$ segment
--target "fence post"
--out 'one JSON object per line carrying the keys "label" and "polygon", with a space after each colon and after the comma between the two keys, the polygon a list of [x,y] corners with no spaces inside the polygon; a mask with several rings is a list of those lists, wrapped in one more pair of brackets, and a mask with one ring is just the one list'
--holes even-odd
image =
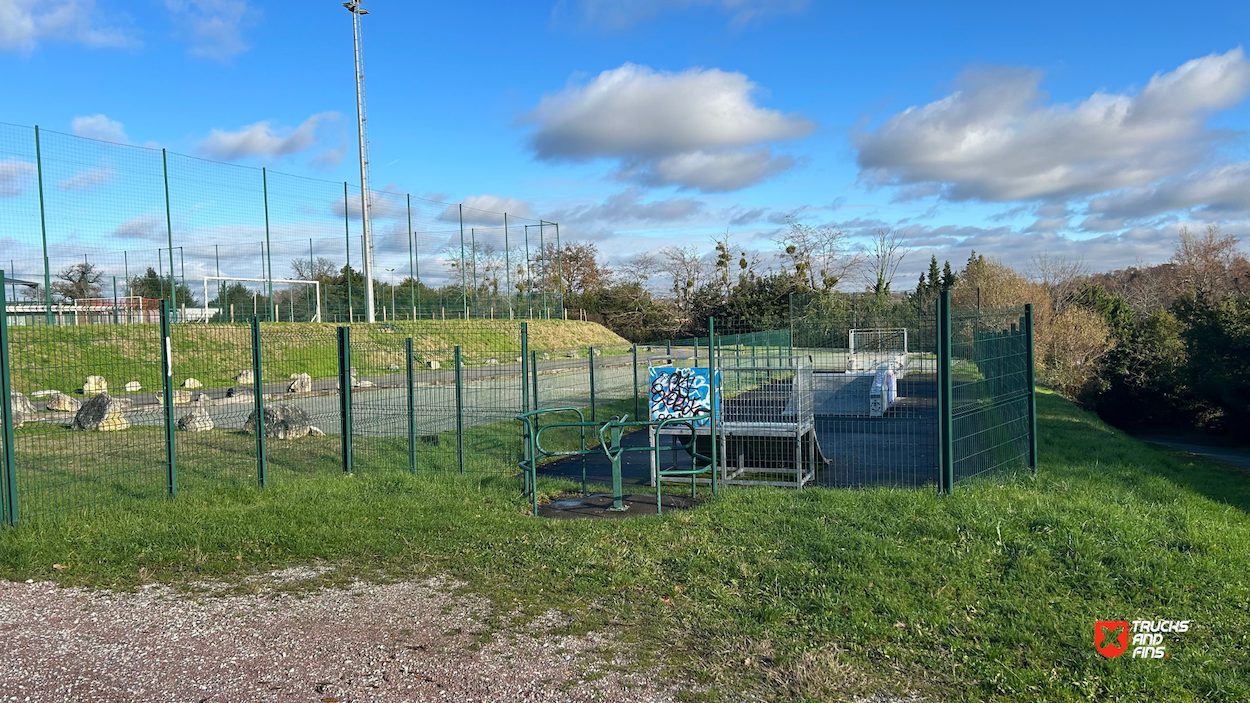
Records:
{"label": "fence post", "polygon": [[939,482],[939,491],[948,494],[953,492],[954,482],[952,423],[952,402],[953,388],[951,366],[952,358],[950,295],[949,291],[942,291],[938,301],[937,322],[938,380]]}
{"label": "fence post", "polygon": [[521,368],[522,412],[529,412],[529,387],[528,366],[529,362],[528,339],[528,330],[526,322],[520,322],[521,338]]}
{"label": "fence post", "polygon": [[170,306],[168,301],[162,299],[160,311],[160,324],[163,385],[165,442],[166,448],[167,489],[170,497],[176,497],[176,475],[175,428],[173,396],[172,349],[170,333]]}
{"label": "fence post", "polygon": [[265,443],[264,392],[262,369],[262,353],[259,317],[254,315],[251,320],[253,384],[254,396],[254,409],[256,436],[257,466],[258,485],[262,488],[267,487],[267,456]]}
{"label": "fence post", "polygon": [[352,411],[351,360],[350,327],[337,327],[338,360],[339,364],[340,414],[341,450],[342,464],[344,473],[353,474]]}
{"label": "fence post", "polygon": [[0,462],[0,475],[3,479],[4,489],[4,497],[2,503],[5,523],[11,526],[17,525],[18,511],[15,471],[14,429],[15,421],[12,402],[11,371],[8,336],[7,309],[7,299],[5,289],[5,272],[0,270],[0,430],[2,430],[3,456]]}
{"label": "fence post", "polygon": [[454,346],[455,388],[457,443],[457,456],[459,473],[463,474],[465,470],[464,441],[464,424],[462,354],[460,346]]}
{"label": "fence post", "polygon": [[[717,494],[719,465],[718,456],[717,418],[720,388],[716,381],[716,365],[714,317],[708,317],[708,355],[709,385],[711,398],[710,407],[709,432],[710,439],[711,481],[713,495]],[[692,444],[698,445],[692,441]]]}
{"label": "fence post", "polygon": [[406,373],[407,422],[408,436],[408,459],[410,472],[417,472],[417,440],[415,416],[414,365],[413,338],[409,337],[405,339]]}
{"label": "fence post", "polygon": [[35,125],[35,143],[37,180],[39,201],[44,280],[45,320],[46,326],[51,327],[53,318],[52,307],[50,272],[50,263],[48,253],[44,190],[43,185],[43,175],[41,151],[40,131],[38,125]]}
{"label": "fence post", "polygon": [[539,402],[538,367],[538,359],[536,351],[531,351],[531,363],[533,406],[534,411],[540,408]]}
{"label": "fence post", "polygon": [[1037,471],[1037,436],[1035,374],[1035,353],[1033,323],[1033,309],[1032,304],[1025,304],[1024,331],[1027,347],[1026,362],[1027,366],[1026,375],[1028,389],[1029,466],[1035,475]]}
{"label": "fence post", "polygon": [[631,349],[633,366],[633,384],[634,406],[634,420],[640,420],[640,399],[638,385],[638,353],[637,344],[634,344]]}
{"label": "fence post", "polygon": [[592,345],[588,347],[589,367],[590,403],[591,417],[592,422],[596,422],[596,389],[595,366],[595,349]]}

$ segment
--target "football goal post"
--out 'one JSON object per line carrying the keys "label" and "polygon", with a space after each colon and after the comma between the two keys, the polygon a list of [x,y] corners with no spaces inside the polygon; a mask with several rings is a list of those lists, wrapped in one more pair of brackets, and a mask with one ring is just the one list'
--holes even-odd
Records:
{"label": "football goal post", "polygon": [[[313,286],[315,295],[315,311],[312,322],[322,322],[322,303],[320,281],[314,280],[286,279],[247,278],[223,276],[204,276],[203,286],[204,304],[203,321],[207,323],[211,317],[208,306],[209,299],[209,281],[248,283],[279,284],[304,284]],[[280,319],[279,315],[275,309],[273,319]],[[268,305],[277,305],[274,301],[270,300]],[[218,312],[224,314],[224,310]]]}
{"label": "football goal post", "polygon": [[873,370],[882,363],[891,362],[901,370],[906,364],[908,349],[908,330],[904,328],[863,328],[849,330],[849,345],[848,370],[855,371]]}

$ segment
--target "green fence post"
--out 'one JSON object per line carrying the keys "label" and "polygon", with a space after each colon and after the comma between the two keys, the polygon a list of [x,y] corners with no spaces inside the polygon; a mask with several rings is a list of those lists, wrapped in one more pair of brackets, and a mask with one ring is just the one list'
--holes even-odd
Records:
{"label": "green fence post", "polygon": [[1038,451],[1036,413],[1035,358],[1035,351],[1033,325],[1033,309],[1032,304],[1025,304],[1024,332],[1027,346],[1026,359],[1027,368],[1026,373],[1028,388],[1029,466],[1036,475],[1037,469],[1037,459]]}
{"label": "green fence post", "polygon": [[172,221],[166,150],[162,147],[162,166],[164,189],[165,213],[170,281],[169,304],[172,312],[176,305],[177,283],[174,272],[172,233]]}
{"label": "green fence post", "polygon": [[338,360],[339,364],[340,414],[341,452],[343,471],[347,474],[352,474],[354,470],[352,434],[352,404],[350,327],[337,327]]}
{"label": "green fence post", "polygon": [[638,353],[637,344],[632,345],[633,379],[634,411],[634,420],[640,420],[640,400],[638,382]]}
{"label": "green fence post", "polygon": [[351,279],[352,270],[350,266],[350,253],[351,247],[350,224],[350,218],[348,204],[348,184],[344,181],[344,206],[345,228],[345,254],[346,262],[344,272],[347,287],[348,323],[354,322],[353,301]]}
{"label": "green fence post", "polygon": [[951,364],[952,347],[951,332],[950,291],[942,291],[938,300],[937,321],[938,375],[939,471],[939,491],[949,494],[953,492],[954,482],[954,460],[952,430],[953,418],[953,388]]}
{"label": "green fence post", "polygon": [[531,351],[531,363],[533,406],[534,411],[540,408],[539,402],[538,367],[538,359],[536,351]]}
{"label": "green fence post", "polygon": [[7,315],[7,298],[4,288],[5,272],[0,271],[0,430],[2,430],[3,454],[0,470],[4,485],[3,514],[5,523],[15,527],[18,517],[18,509],[15,473],[14,425],[15,421],[13,410]]}
{"label": "green fence post", "polygon": [[528,328],[526,322],[520,322],[521,338],[521,355],[520,362],[522,397],[522,412],[529,412],[529,384],[528,369],[529,361],[528,338]]}
{"label": "green fence post", "polygon": [[708,317],[708,353],[709,385],[711,398],[710,407],[709,432],[711,442],[710,455],[712,476],[711,481],[713,496],[718,492],[718,467],[717,416],[719,401],[719,386],[716,381],[716,367],[714,318]]}
{"label": "green fence post", "polygon": [[588,346],[590,399],[591,421],[596,422],[596,388],[595,365],[595,348],[592,346]]}
{"label": "green fence post", "polygon": [[265,441],[264,402],[262,364],[262,351],[259,319],[258,315],[253,315],[251,321],[254,410],[256,436],[257,470],[258,485],[264,489],[267,485],[267,455]]}
{"label": "green fence post", "polygon": [[40,132],[38,125],[34,127],[35,133],[36,163],[39,204],[44,277],[45,325],[51,327],[53,323],[50,272],[50,262],[48,254],[47,235],[43,181]]}
{"label": "green fence post", "polygon": [[408,459],[410,472],[416,473],[417,467],[417,439],[415,415],[414,362],[413,339],[410,337],[405,340],[406,372],[407,420],[408,436]]}
{"label": "green fence post", "polygon": [[[266,261],[261,263],[266,267],[268,302],[268,314],[271,321],[277,321],[274,304],[272,261],[272,248],[270,238],[270,229],[267,187],[267,169],[262,166],[262,184],[263,206],[265,225],[265,241]],[[313,264],[310,256],[309,266],[311,271]]]}
{"label": "green fence post", "polygon": [[160,312],[161,354],[163,382],[164,422],[166,453],[167,490],[170,497],[176,497],[176,476],[175,427],[173,399],[172,348],[170,333],[170,304],[162,299]]}
{"label": "green fence post", "polygon": [[458,470],[462,475],[465,471],[464,440],[464,416],[463,393],[462,354],[460,346],[454,346],[455,388]]}

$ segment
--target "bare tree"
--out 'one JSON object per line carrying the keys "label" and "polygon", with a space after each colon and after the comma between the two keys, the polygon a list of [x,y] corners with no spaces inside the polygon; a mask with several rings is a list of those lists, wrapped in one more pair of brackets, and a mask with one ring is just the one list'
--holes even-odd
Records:
{"label": "bare tree", "polygon": [[1187,227],[1182,227],[1177,248],[1172,258],[1182,285],[1202,300],[1220,296],[1234,288],[1231,271],[1238,254],[1238,239],[1230,234],[1222,234],[1218,224],[1209,224],[1202,235],[1194,233]]}
{"label": "bare tree", "polygon": [[1076,297],[1082,284],[1089,277],[1089,268],[1081,256],[1071,260],[1064,256],[1041,252],[1031,257],[1026,267],[1026,273],[1034,280],[1040,283],[1050,291],[1052,307],[1057,311],[1066,308]]}
{"label": "bare tree", "polygon": [[659,252],[662,270],[671,277],[673,291],[678,305],[683,311],[688,309],[693,294],[706,280],[706,267],[702,258],[693,246],[681,247],[666,247]]}
{"label": "bare tree", "polygon": [[321,257],[310,259],[297,258],[291,262],[291,271],[296,279],[327,281],[339,275],[340,271],[336,263],[329,259]]}
{"label": "bare tree", "polygon": [[637,282],[645,285],[650,279],[663,270],[660,258],[653,252],[643,252],[634,255],[617,266],[620,278],[625,282]]}
{"label": "bare tree", "polygon": [[888,296],[892,282],[909,249],[905,245],[901,236],[894,229],[878,228],[868,244],[863,247],[864,264],[861,270],[861,276],[869,290],[879,296]]}
{"label": "bare tree", "polygon": [[793,216],[788,216],[787,221],[789,229],[778,234],[775,239],[783,248],[784,256],[789,259],[796,275],[800,277],[812,290],[826,290],[834,288],[859,263],[859,257],[851,248],[849,234],[834,225],[811,226],[797,221]]}
{"label": "bare tree", "polygon": [[77,300],[100,297],[101,293],[100,283],[104,274],[93,264],[84,261],[67,267],[56,274],[57,281],[52,283],[52,292],[64,299]]}

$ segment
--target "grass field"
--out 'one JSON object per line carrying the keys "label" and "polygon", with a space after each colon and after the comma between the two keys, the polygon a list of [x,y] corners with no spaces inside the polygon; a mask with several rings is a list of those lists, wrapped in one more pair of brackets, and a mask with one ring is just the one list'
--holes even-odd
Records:
{"label": "grass field", "polygon": [[[137,380],[147,392],[161,388],[161,358],[159,328],[155,325],[102,325],[65,327],[10,327],[10,348],[14,390],[26,393],[47,388],[69,393],[81,388],[86,375],[104,376],[113,394],[122,395],[123,384]],[[449,367],[454,345],[461,345],[465,365],[482,365],[492,358],[501,363],[511,362],[520,348],[520,321],[488,320],[449,320],[387,323],[382,325],[351,324],[354,359],[362,375],[388,372],[390,364],[404,365],[403,339],[412,336],[419,363],[433,359]],[[234,375],[252,366],[249,325],[174,325],[171,335],[176,383],[192,376],[210,388],[231,386]],[[293,373],[308,373],[314,378],[332,378],[337,374],[336,325],[305,323],[266,323],[261,327],[265,379],[283,380]],[[535,320],[527,321],[530,347],[539,351],[578,350],[584,359],[588,345],[618,353],[629,348],[629,343],[598,323],[575,321]]]}
{"label": "grass field", "polygon": [[[689,688],[691,700],[720,700],[741,692],[784,701],[836,700],[872,691],[915,692],[943,700],[1061,701],[1108,700],[1239,701],[1250,699],[1250,476],[1229,467],[1153,450],[1050,394],[1038,398],[1041,451],[1040,474],[1003,475],[961,484],[953,497],[912,490],[728,490],[688,512],[610,521],[548,521],[527,517],[516,479],[442,473],[289,471],[263,491],[241,483],[227,490],[132,502],[127,510],[103,510],[0,532],[0,577],[126,589],[148,582],[187,584],[207,578],[235,580],[260,571],[319,561],[340,567],[326,581],[447,574],[493,600],[501,611],[562,609],[574,630],[611,629]],[[1161,660],[1103,659],[1092,647],[1095,619],[1190,619],[1190,632],[1167,639],[1170,658]],[[548,481],[539,485],[549,495],[573,486]]]}

